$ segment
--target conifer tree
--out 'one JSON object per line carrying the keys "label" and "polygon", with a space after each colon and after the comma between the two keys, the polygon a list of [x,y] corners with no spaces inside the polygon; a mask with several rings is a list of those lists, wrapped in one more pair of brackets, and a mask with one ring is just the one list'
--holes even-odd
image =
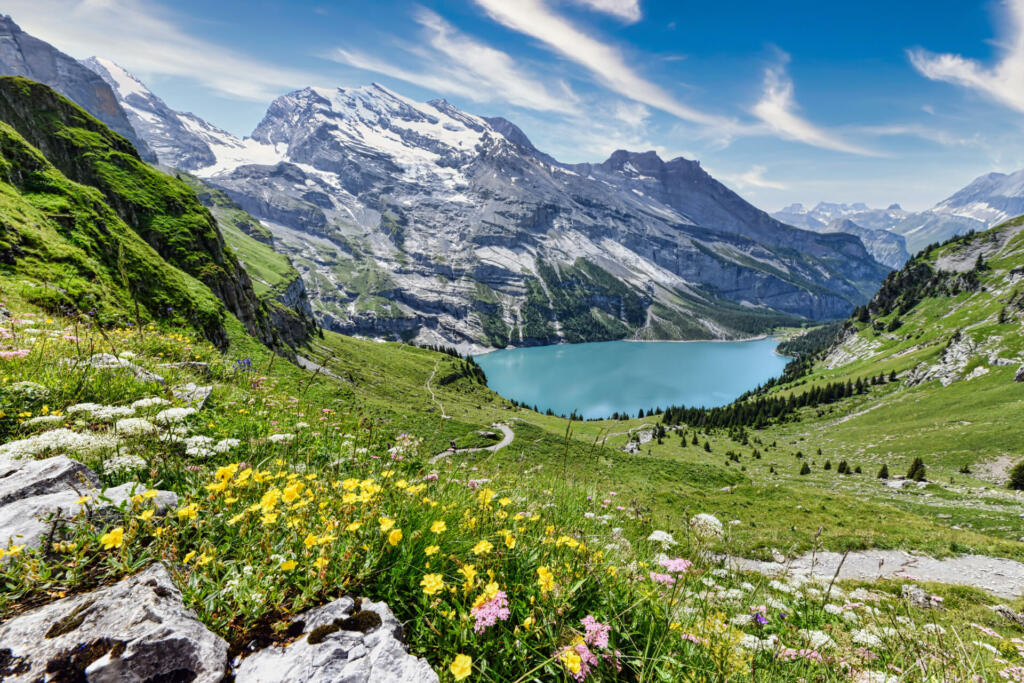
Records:
{"label": "conifer tree", "polygon": [[877,478],[887,480],[889,477],[889,472],[887,464],[883,464],[878,473]]}

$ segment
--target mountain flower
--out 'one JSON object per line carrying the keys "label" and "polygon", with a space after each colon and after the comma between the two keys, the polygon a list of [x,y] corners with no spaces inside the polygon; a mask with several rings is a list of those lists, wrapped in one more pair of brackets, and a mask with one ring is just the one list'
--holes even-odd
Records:
{"label": "mountain flower", "polygon": [[464,654],[458,654],[450,665],[450,671],[456,681],[460,681],[470,676],[472,669],[472,658]]}

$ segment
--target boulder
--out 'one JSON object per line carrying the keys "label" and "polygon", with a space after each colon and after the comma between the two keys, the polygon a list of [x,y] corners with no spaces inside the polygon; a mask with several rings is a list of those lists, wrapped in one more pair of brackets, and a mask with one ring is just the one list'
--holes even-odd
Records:
{"label": "boulder", "polygon": [[939,605],[936,600],[919,586],[915,584],[906,584],[901,587],[901,595],[903,599],[908,601],[912,606],[921,609],[930,609]]}
{"label": "boulder", "polygon": [[1021,365],[1018,369],[1015,375],[1015,382],[1024,382],[1024,365]]}
{"label": "boulder", "polygon": [[172,392],[175,398],[191,405],[198,410],[202,409],[213,390],[213,386],[201,386],[190,382],[172,388]]}
{"label": "boulder", "polygon": [[216,683],[224,678],[228,644],[207,629],[183,603],[181,595],[163,564],[154,564],[147,569],[112,586],[60,600],[27,612],[0,625],[0,663],[4,664],[3,680],[12,683],[33,683],[44,680],[142,683],[146,681],[191,681],[195,683]]}
{"label": "boulder", "polygon": [[154,382],[163,384],[165,380],[161,376],[133,363],[127,359],[106,353],[99,353],[92,356],[82,364],[96,369],[107,370],[123,370],[132,372],[136,378],[146,382]]}
{"label": "boulder", "polygon": [[410,655],[404,643],[402,627],[385,604],[353,599],[346,597],[299,615],[293,621],[297,631],[300,626],[303,634],[295,642],[281,646],[272,646],[249,655],[235,669],[235,683],[279,683],[285,681],[303,681],[307,683],[332,683],[338,681],[354,683],[436,683],[439,679],[426,660]]}
{"label": "boulder", "polygon": [[75,487],[81,490],[100,487],[100,482],[95,473],[87,467],[64,456],[56,456],[40,460],[0,460],[0,508],[18,500],[63,491],[71,491]]}
{"label": "boulder", "polygon": [[[67,520],[80,514],[88,505],[94,512],[112,512],[134,495],[145,493],[148,489],[139,483],[127,483],[102,491],[81,486],[77,490],[69,488],[49,493],[14,500],[0,508],[0,548],[6,548],[9,544],[22,545],[31,548],[37,547],[48,537],[55,515]],[[150,503],[160,515],[177,505],[177,496],[172,492],[160,490]],[[79,503],[81,496],[91,496],[91,500]]]}

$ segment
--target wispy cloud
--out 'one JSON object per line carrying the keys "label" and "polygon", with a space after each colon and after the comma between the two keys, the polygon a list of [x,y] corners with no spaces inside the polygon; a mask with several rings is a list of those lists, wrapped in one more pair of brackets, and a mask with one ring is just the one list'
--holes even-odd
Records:
{"label": "wispy cloud", "polygon": [[585,33],[544,4],[543,0],[475,0],[492,19],[513,30],[539,40],[549,48],[588,70],[597,81],[622,96],[668,113],[681,119],[706,126],[729,129],[738,127],[737,123],[729,119],[700,111],[680,101],[657,85],[642,77],[631,68],[619,50]]}
{"label": "wispy cloud", "polygon": [[783,52],[778,63],[766,69],[764,77],[764,87],[762,97],[753,108],[752,112],[773,132],[786,139],[797,141],[820,148],[866,156],[882,156],[878,153],[846,141],[834,133],[820,127],[802,117],[798,113],[799,108],[795,100],[793,83],[786,69],[789,57]]}
{"label": "wispy cloud", "polygon": [[1024,0],[1009,0],[1007,7],[1009,34],[1001,60],[988,69],[978,61],[954,54],[934,54],[922,49],[909,50],[908,55],[913,66],[924,76],[932,80],[948,82],[977,91],[1015,110],[1024,112]]}
{"label": "wispy cloud", "polygon": [[246,54],[231,50],[191,34],[181,28],[176,18],[147,0],[5,0],[3,8],[28,32],[79,58],[97,54],[111,59],[140,74],[187,77],[220,94],[232,98],[259,101],[270,99],[286,91],[309,85],[320,85],[322,79],[310,73],[276,66]]}
{"label": "wispy cloud", "polygon": [[788,189],[789,186],[781,182],[769,180],[764,177],[766,170],[764,166],[758,165],[754,165],[746,172],[736,175],[730,175],[724,174],[720,176],[723,180],[739,187],[740,189],[752,187],[758,188],[782,190]]}
{"label": "wispy cloud", "polygon": [[575,4],[585,6],[596,11],[605,13],[616,17],[628,23],[636,23],[642,18],[642,14],[639,4],[639,0],[569,0]]}
{"label": "wispy cloud", "polygon": [[405,52],[428,64],[427,70],[415,70],[359,52],[339,48],[327,54],[328,58],[357,68],[389,76],[441,93],[453,94],[475,101],[502,101],[528,109],[566,113],[575,113],[577,97],[565,83],[559,83],[557,90],[553,90],[539,80],[525,73],[508,54],[465,35],[434,12],[422,9],[414,17],[423,29],[424,44],[401,44]]}

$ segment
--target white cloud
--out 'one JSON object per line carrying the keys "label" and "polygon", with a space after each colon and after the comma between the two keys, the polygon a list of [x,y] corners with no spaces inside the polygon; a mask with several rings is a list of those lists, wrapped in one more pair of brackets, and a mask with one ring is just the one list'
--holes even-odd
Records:
{"label": "white cloud", "polygon": [[922,49],[909,50],[908,54],[912,64],[924,76],[932,80],[948,82],[980,92],[1012,109],[1024,112],[1024,0],[1008,0],[1008,14],[1009,40],[1001,60],[989,69],[977,61],[953,54],[934,54]]}
{"label": "white cloud", "polygon": [[424,45],[403,45],[404,50],[430,66],[424,71],[414,70],[358,52],[338,48],[326,56],[335,61],[402,80],[441,93],[454,94],[475,101],[502,101],[532,110],[573,113],[576,109],[577,98],[566,84],[560,84],[557,91],[553,91],[539,81],[524,73],[509,55],[463,34],[435,13],[420,9],[415,20],[424,28]]}
{"label": "white cloud", "polygon": [[591,9],[611,15],[629,23],[636,23],[642,18],[642,14],[639,4],[639,0],[570,0],[576,4],[585,6]]}
{"label": "white cloud", "polygon": [[625,97],[663,111],[685,120],[711,127],[731,129],[738,128],[738,124],[728,119],[699,111],[681,102],[655,84],[643,78],[632,69],[618,50],[584,33],[561,16],[551,11],[542,0],[475,0],[493,19],[511,29],[537,39],[556,52],[587,69],[598,81],[611,90]]}
{"label": "white cloud", "polygon": [[794,85],[786,70],[785,65],[788,61],[788,55],[783,54],[778,64],[765,70],[763,96],[753,108],[753,114],[763,121],[771,131],[786,139],[794,140],[820,148],[867,156],[881,156],[877,153],[853,144],[799,116],[797,104],[794,97]]}
{"label": "white cloud", "polygon": [[650,110],[644,105],[640,103],[632,102],[619,101],[615,103],[613,111],[614,118],[624,123],[632,128],[639,128],[645,125],[651,114]]}
{"label": "white cloud", "polygon": [[26,31],[79,58],[96,54],[113,60],[139,74],[187,77],[222,95],[238,99],[264,101],[287,91],[310,85],[321,85],[317,76],[300,71],[282,68],[189,34],[169,15],[147,0],[7,0],[3,8]]}
{"label": "white cloud", "polygon": [[745,172],[737,175],[720,175],[722,179],[735,185],[742,189],[750,187],[781,190],[788,189],[788,185],[780,182],[767,179],[763,176],[766,170],[762,165],[755,165]]}

